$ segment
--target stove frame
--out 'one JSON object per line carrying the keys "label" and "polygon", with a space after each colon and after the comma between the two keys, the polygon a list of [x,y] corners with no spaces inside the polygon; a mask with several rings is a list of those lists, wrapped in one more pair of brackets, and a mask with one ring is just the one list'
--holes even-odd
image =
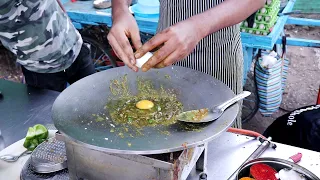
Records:
{"label": "stove frame", "polygon": [[163,154],[146,155],[126,154],[120,154],[110,153],[93,149],[85,145],[78,143],[67,137],[57,133],[56,138],[65,142],[66,148],[68,169],[70,178],[72,180],[119,180],[186,180],[189,175],[194,168],[203,172],[200,176],[201,180],[205,179],[206,176],[202,175],[206,173],[207,157],[207,149],[208,145],[207,143],[191,148],[185,149],[182,151],[174,152],[170,152]]}

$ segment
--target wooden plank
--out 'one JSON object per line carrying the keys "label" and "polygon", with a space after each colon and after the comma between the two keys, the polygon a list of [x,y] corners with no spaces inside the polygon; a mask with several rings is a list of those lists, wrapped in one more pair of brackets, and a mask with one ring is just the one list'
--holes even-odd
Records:
{"label": "wooden plank", "polygon": [[71,1],[72,0],[60,0],[61,3],[64,4]]}
{"label": "wooden plank", "polygon": [[[307,39],[293,38],[287,38],[287,45],[292,46],[309,47],[315,47],[320,48],[320,40],[311,40]],[[280,38],[277,40],[277,44],[282,44],[282,38]]]}
{"label": "wooden plank", "polygon": [[[288,15],[284,15],[284,16],[279,17],[278,21],[274,27],[272,32],[268,35],[272,38],[271,43],[273,44],[271,48],[268,49],[271,49],[273,48],[273,46],[281,35],[282,31],[283,33],[284,27],[285,25],[289,16]],[[290,0],[284,9],[282,13],[284,13],[291,12],[293,8],[295,1],[296,0]]]}
{"label": "wooden plank", "polygon": [[252,48],[267,49],[272,49],[271,37],[270,36],[266,36],[256,35],[248,33],[241,33],[241,38],[243,46]]}
{"label": "wooden plank", "polygon": [[[110,27],[112,26],[112,18],[111,8],[105,9],[97,9],[93,8],[92,1],[78,1],[73,3],[69,1],[63,4],[71,20],[78,23],[92,25],[102,24],[106,25]],[[158,22],[145,20],[137,20],[137,23],[141,32],[149,33],[151,34],[155,34],[157,28]],[[80,28],[81,27],[77,25],[77,27],[79,27]]]}
{"label": "wooden plank", "polygon": [[78,29],[83,29],[83,27],[81,23],[73,22],[72,22],[75,28]]}
{"label": "wooden plank", "polygon": [[287,21],[287,24],[291,24],[305,26],[320,26],[320,20],[313,19],[299,18],[289,17]]}
{"label": "wooden plank", "polygon": [[63,5],[67,12],[71,20],[75,22],[81,22],[85,24],[94,24],[92,23],[100,24],[104,24],[111,27],[112,23],[111,12],[111,8],[105,9],[95,9],[93,6],[92,1],[78,1],[74,2],[68,1],[63,4]]}

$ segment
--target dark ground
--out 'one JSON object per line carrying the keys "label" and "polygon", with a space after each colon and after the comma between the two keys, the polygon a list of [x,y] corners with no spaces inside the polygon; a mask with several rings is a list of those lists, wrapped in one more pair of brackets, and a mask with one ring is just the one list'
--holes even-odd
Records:
{"label": "dark ground", "polygon": [[15,62],[15,57],[8,51],[2,46],[0,44],[0,77],[1,79],[5,79],[17,82],[22,82],[22,74],[20,68]]}

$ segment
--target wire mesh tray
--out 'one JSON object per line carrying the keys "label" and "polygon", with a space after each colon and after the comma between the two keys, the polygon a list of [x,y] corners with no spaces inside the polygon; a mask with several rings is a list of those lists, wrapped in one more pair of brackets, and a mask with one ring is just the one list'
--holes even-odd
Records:
{"label": "wire mesh tray", "polygon": [[66,169],[59,171],[56,172],[43,174],[34,172],[33,169],[32,165],[30,163],[30,157],[29,159],[25,164],[21,172],[20,177],[21,180],[69,180],[69,178],[68,169]]}
{"label": "wire mesh tray", "polygon": [[30,160],[30,164],[32,165],[34,171],[38,173],[50,173],[62,170],[66,168],[67,168],[67,158],[66,154],[65,143],[54,138],[52,138],[42,143],[32,152]]}

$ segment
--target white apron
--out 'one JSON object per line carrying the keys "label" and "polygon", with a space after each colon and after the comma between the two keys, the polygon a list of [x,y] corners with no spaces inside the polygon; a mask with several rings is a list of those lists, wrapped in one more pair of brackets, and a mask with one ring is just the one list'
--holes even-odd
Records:
{"label": "white apron", "polygon": [[[223,82],[237,94],[241,93],[243,89],[243,85],[242,81],[243,75],[243,56],[240,35],[240,30],[238,24],[230,27],[225,28],[202,39],[191,54],[186,58],[175,65],[191,68],[211,75],[215,78]],[[160,17],[158,27],[158,32],[176,23],[184,20],[192,16],[203,12],[223,2],[223,0],[160,0]],[[241,108],[234,127],[241,128]]]}

